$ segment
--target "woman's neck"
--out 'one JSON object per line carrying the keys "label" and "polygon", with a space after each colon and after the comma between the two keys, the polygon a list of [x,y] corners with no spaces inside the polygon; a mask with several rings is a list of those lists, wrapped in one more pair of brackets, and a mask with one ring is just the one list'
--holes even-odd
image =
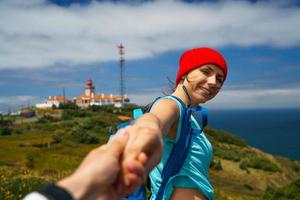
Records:
{"label": "woman's neck", "polygon": [[187,95],[183,89],[181,84],[179,84],[176,88],[174,92],[173,91],[172,95],[177,97],[181,99],[186,105],[190,105],[191,103],[189,99],[188,94]]}

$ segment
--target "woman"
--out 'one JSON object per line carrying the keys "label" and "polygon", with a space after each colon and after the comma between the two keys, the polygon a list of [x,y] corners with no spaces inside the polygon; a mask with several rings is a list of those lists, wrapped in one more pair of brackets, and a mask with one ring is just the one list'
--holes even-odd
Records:
{"label": "woman", "polygon": [[[155,200],[161,181],[161,173],[171,149],[181,133],[178,127],[180,123],[180,104],[176,98],[169,97],[165,97],[158,100],[152,107],[150,112],[144,115],[132,125],[125,129],[129,134],[129,140],[124,151],[123,172],[125,173],[124,180],[126,185],[137,184],[139,179],[136,172],[138,167],[134,168],[134,163],[148,159],[148,169],[150,169],[160,162],[150,173],[152,195],[150,200]],[[227,72],[227,65],[225,60],[221,54],[214,50],[209,48],[197,48],[186,51],[181,57],[179,64],[179,69],[176,80],[176,88],[172,95],[180,99],[187,106],[196,106],[206,102],[215,97],[221,88],[226,78]],[[164,192],[163,199],[172,199],[176,200],[187,199],[214,199],[214,194],[213,189],[209,181],[208,170],[212,156],[212,147],[203,132],[198,134],[192,134],[192,139],[189,151],[185,161],[179,173],[170,179],[165,188]],[[192,127],[199,127],[195,120],[192,120]],[[146,156],[140,153],[145,152]],[[163,144],[163,153],[162,148],[161,141]]]}

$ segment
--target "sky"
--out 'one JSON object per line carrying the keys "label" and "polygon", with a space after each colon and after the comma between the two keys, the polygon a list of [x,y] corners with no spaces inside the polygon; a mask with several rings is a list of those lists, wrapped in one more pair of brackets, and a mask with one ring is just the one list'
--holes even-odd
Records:
{"label": "sky", "polygon": [[124,64],[125,92],[133,103],[146,104],[169,90],[170,86],[168,79],[174,81],[177,73],[179,56],[187,49],[198,47],[212,47],[221,52],[228,62],[228,75],[221,91],[214,99],[204,105],[211,109],[250,109],[273,108],[300,108],[300,2],[292,0],[270,0],[252,1],[216,0],[212,1],[198,0],[100,0],[0,0],[0,111],[15,110],[25,106],[31,106],[38,102],[43,103],[48,96],[63,95],[63,87],[69,99],[82,94],[87,80],[91,77],[96,88],[96,93],[101,93],[118,95],[120,90],[118,52],[117,45],[121,43],[125,46]]}

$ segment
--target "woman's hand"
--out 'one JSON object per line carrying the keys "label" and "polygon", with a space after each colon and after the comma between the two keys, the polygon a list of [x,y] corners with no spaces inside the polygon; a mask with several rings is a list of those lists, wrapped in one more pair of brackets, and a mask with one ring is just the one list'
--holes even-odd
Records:
{"label": "woman's hand", "polygon": [[[153,115],[148,113],[143,116],[143,120],[137,121],[133,126],[128,126],[124,129],[129,138],[123,153],[122,170],[119,178],[118,193],[123,196],[129,194],[139,185],[145,182],[146,178],[148,174],[159,162],[161,158],[163,146],[162,139],[161,129],[160,128],[158,119],[153,116]],[[144,173],[140,174],[142,168],[144,169]]]}

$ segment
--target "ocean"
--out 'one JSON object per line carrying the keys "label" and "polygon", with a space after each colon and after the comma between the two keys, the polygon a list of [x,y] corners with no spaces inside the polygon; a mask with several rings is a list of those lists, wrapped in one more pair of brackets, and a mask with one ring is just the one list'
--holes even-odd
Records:
{"label": "ocean", "polygon": [[300,160],[300,109],[260,109],[258,110],[209,110],[208,121],[209,127],[224,130],[242,138],[250,145],[269,153],[294,159]]}

